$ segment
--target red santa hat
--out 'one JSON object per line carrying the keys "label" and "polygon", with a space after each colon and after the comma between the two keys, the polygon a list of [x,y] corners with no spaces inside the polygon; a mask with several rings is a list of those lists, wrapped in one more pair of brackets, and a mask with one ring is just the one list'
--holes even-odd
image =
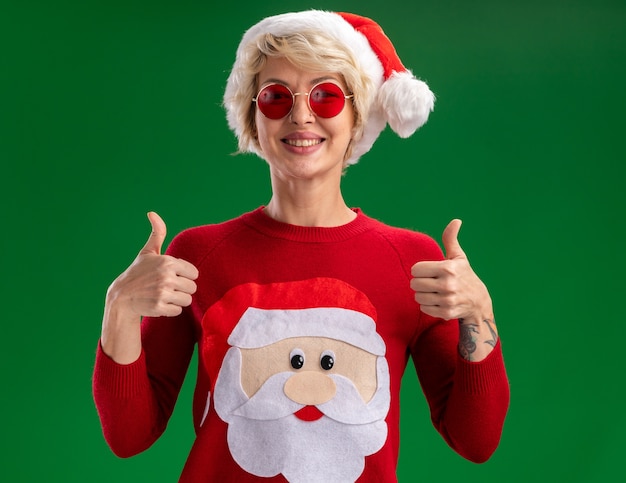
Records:
{"label": "red santa hat", "polygon": [[223,358],[230,346],[245,348],[257,348],[291,337],[325,337],[344,341],[376,355],[385,355],[385,343],[376,331],[376,310],[367,296],[349,284],[336,279],[320,277],[306,280],[266,284],[248,283],[236,286],[230,290],[217,302],[207,310],[202,320],[203,335],[199,347],[211,379],[215,381]]}
{"label": "red santa hat", "polygon": [[[435,97],[425,82],[415,77],[412,72],[403,65],[392,43],[378,24],[371,19],[351,13],[341,13],[316,10],[309,10],[300,12],[288,13],[265,18],[244,33],[233,70],[237,70],[238,62],[241,62],[239,53],[250,43],[255,41],[259,36],[269,33],[279,36],[287,35],[310,29],[326,32],[353,53],[362,71],[368,76],[375,86],[373,98],[369,99],[370,113],[362,138],[356,142],[348,164],[356,163],[361,155],[368,151],[387,124],[401,137],[407,138],[426,122],[430,113],[433,109]],[[239,87],[240,77],[231,73],[227,86],[227,96]],[[229,113],[228,119],[236,133],[242,127],[236,125],[236,118]]]}

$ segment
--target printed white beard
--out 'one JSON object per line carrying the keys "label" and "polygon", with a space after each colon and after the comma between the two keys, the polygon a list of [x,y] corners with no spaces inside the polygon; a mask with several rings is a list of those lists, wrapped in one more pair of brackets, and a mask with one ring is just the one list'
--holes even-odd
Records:
{"label": "printed white beard", "polygon": [[350,380],[341,376],[332,376],[337,386],[337,394],[332,400],[316,407],[326,415],[317,421],[307,422],[299,419],[292,414],[303,407],[289,399],[283,392],[284,383],[293,373],[282,373],[272,376],[251,399],[242,390],[240,379],[241,353],[238,348],[231,348],[225,358],[216,384],[214,401],[216,410],[221,418],[228,423],[228,443],[232,456],[241,467],[250,473],[258,476],[271,477],[281,473],[291,483],[344,483],[356,480],[363,472],[365,456],[375,453],[384,445],[387,437],[387,426],[384,420],[389,408],[389,376],[386,361],[381,356],[378,363],[378,391],[367,404],[363,402],[356,388]]}

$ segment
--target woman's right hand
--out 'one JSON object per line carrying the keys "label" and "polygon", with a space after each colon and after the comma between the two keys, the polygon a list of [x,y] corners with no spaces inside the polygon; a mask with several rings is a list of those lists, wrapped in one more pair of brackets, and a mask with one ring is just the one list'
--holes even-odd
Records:
{"label": "woman's right hand", "polygon": [[161,254],[161,249],[166,236],[166,225],[158,214],[150,212],[148,217],[152,226],[152,231],[148,240],[131,265],[112,283],[107,292],[103,322],[101,342],[104,352],[118,363],[126,364],[135,361],[141,353],[141,344],[140,323],[143,316],[159,317],[164,316],[172,317],[180,314],[185,306],[189,306],[197,287],[195,281],[199,274],[195,266],[184,260]]}

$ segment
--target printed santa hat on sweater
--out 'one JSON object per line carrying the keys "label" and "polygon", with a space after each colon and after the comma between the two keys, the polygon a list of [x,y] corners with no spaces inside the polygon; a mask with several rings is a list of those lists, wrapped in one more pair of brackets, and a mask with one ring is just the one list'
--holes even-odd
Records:
{"label": "printed santa hat on sweater", "polygon": [[[361,139],[356,142],[348,164],[355,164],[360,157],[369,150],[387,124],[401,137],[405,138],[410,136],[427,121],[428,117],[434,106],[435,97],[425,82],[418,79],[402,63],[392,43],[378,24],[371,19],[350,13],[341,13],[316,10],[309,10],[300,12],[287,13],[265,18],[248,30],[244,35],[237,51],[237,58],[227,83],[225,99],[231,97],[240,87],[241,77],[232,73],[237,71],[241,61],[241,53],[251,42],[255,42],[260,36],[269,33],[278,36],[284,36],[311,29],[326,32],[353,53],[363,72],[368,76],[375,86],[373,98],[369,100],[370,114]],[[242,131],[234,114],[226,103],[229,124],[237,135]]]}
{"label": "printed santa hat on sweater", "polygon": [[215,381],[221,365],[222,359],[231,346],[242,348],[258,348],[292,337],[320,337],[341,340],[379,356],[384,355],[386,348],[383,340],[376,331],[377,310],[365,294],[343,281],[331,278],[321,277],[305,280],[264,284],[248,283],[235,286],[207,310],[202,320],[203,336],[200,342],[200,350],[204,355],[203,360],[211,380]]}

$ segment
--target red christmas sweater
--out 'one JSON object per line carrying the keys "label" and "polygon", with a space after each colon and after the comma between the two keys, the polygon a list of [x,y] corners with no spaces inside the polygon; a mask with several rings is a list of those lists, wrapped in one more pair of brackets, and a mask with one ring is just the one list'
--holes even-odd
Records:
{"label": "red christmas sweater", "polygon": [[410,356],[413,360],[435,427],[454,450],[471,461],[484,462],[497,448],[509,402],[509,388],[499,342],[487,359],[474,364],[458,356],[458,322],[437,320],[420,312],[409,285],[411,266],[419,261],[443,259],[438,243],[424,234],[385,225],[356,210],[357,218],[344,226],[329,228],[292,226],[270,219],[260,208],[228,222],[187,229],[174,238],[166,253],[193,263],[200,273],[192,305],[176,318],[145,318],[142,323],[143,354],[130,365],[117,365],[98,348],[93,380],[94,397],[106,440],[115,454],[125,458],[146,450],[162,434],[172,412],[194,350],[198,349],[198,373],[192,408],[196,437],[179,481],[186,482],[288,481],[293,482],[395,482],[399,440],[400,383]]}

